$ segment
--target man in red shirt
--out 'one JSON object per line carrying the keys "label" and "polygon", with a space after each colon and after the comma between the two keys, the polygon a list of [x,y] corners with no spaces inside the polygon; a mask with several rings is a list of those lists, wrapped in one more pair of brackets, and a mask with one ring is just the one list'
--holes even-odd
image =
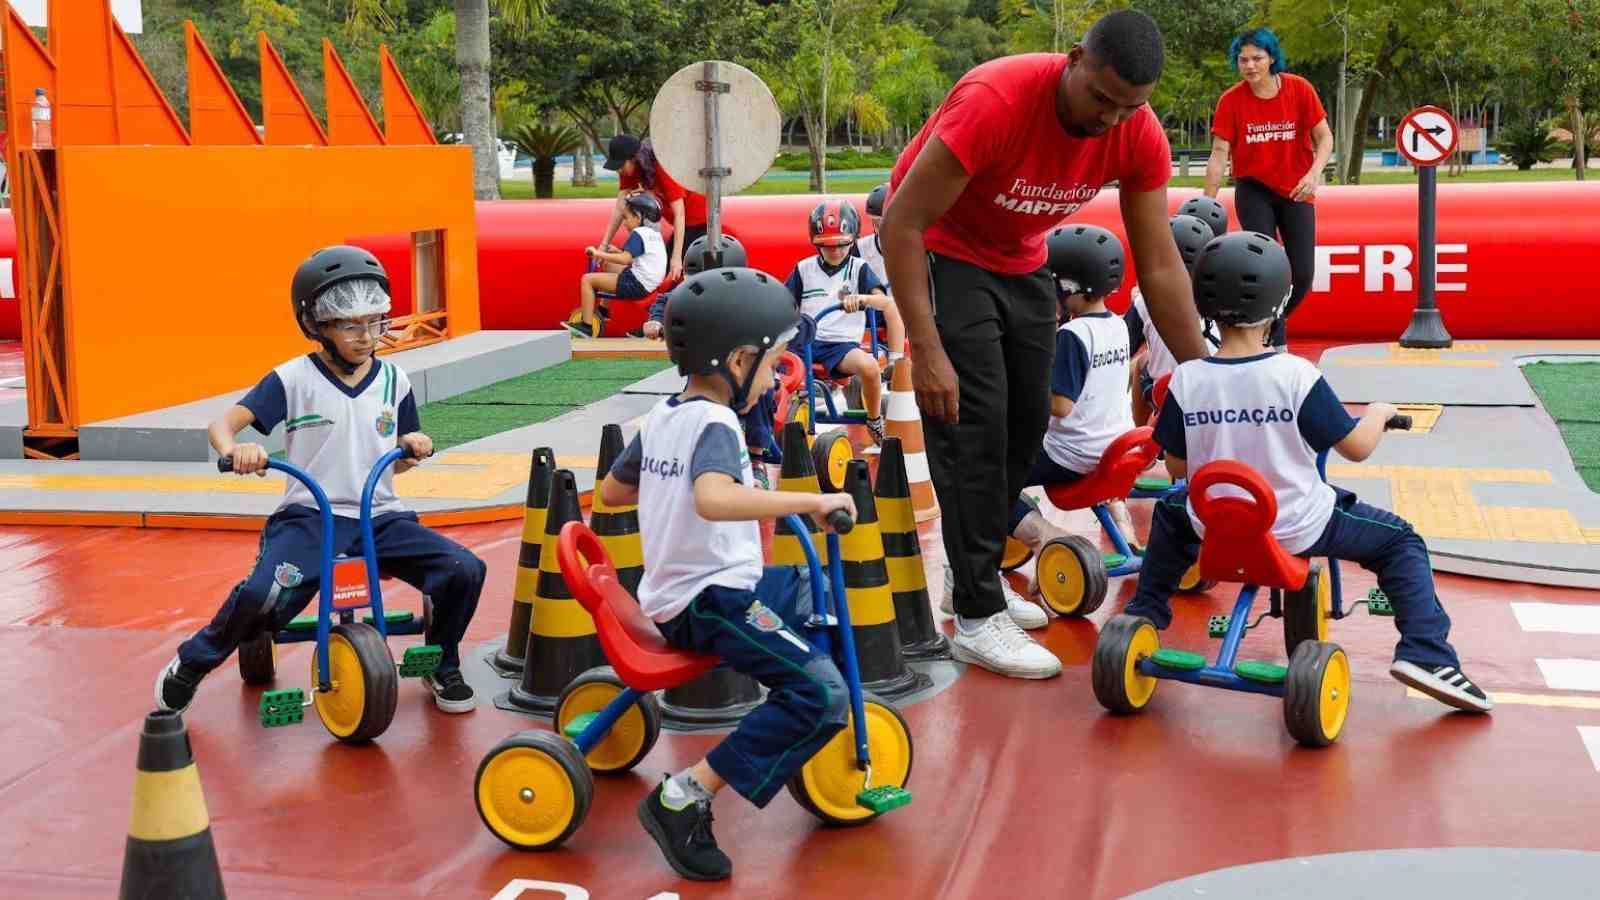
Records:
{"label": "man in red shirt", "polygon": [[1203,354],[1189,279],[1169,230],[1166,188],[1171,172],[1171,151],[1159,121],[1147,105],[1165,58],[1159,29],[1147,15],[1124,9],[1101,18],[1069,54],[1024,54],[981,64],[962,78],[898,159],[881,237],[885,261],[912,347],[913,378],[924,427],[931,478],[940,502],[956,624],[953,655],[1011,677],[1044,678],[1060,673],[1060,661],[1023,633],[1018,624],[1038,616],[1037,608],[1008,594],[998,571],[1012,504],[1017,500],[1048,424],[1057,290],[1046,267],[1046,235],[1111,181],[1118,181],[1120,207],[1143,291],[1158,329],[1180,362]]}
{"label": "man in red shirt", "polygon": [[618,172],[619,192],[617,203],[600,244],[601,248],[610,248],[612,238],[622,218],[626,197],[639,190],[647,190],[655,194],[663,210],[663,221],[672,224],[674,233],[665,283],[674,282],[682,276],[684,250],[694,239],[705,235],[707,226],[707,197],[683,188],[657,161],[650,142],[627,134],[620,134],[610,140],[604,169]]}

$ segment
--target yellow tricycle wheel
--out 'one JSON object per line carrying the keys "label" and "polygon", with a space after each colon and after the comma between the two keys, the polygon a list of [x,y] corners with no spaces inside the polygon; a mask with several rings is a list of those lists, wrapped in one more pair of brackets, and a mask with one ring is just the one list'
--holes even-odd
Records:
{"label": "yellow tricycle wheel", "polygon": [[1082,536],[1070,535],[1049,540],[1040,550],[1036,570],[1037,589],[1046,606],[1061,617],[1079,617],[1089,615],[1101,606],[1107,593],[1107,576],[1103,560],[1097,548]]}
{"label": "yellow tricycle wheel", "polygon": [[1109,621],[1101,631],[1092,660],[1092,684],[1097,700],[1107,709],[1115,713],[1131,713],[1143,710],[1153,695],[1159,679],[1141,672],[1137,668],[1139,662],[1154,655],[1160,648],[1158,633],[1153,623],[1146,618],[1118,614]]}
{"label": "yellow tricycle wheel", "polygon": [[1176,590],[1183,593],[1203,593],[1215,586],[1217,582],[1201,578],[1199,563],[1195,562],[1184,574]]}
{"label": "yellow tricycle wheel", "polygon": [[1284,705],[1285,723],[1290,734],[1301,744],[1310,747],[1325,747],[1337,740],[1347,719],[1350,704],[1351,672],[1347,655],[1338,645],[1323,641],[1306,641],[1300,644],[1291,658],[1285,683]]}
{"label": "yellow tricycle wheel", "polygon": [[[857,765],[855,743],[855,724],[853,720],[817,752],[788,784],[788,791],[802,807],[829,825],[842,826],[861,825],[880,814],[858,803],[857,796],[866,785],[865,774]],[[891,786],[903,788],[908,784],[913,762],[913,746],[909,728],[897,710],[886,701],[869,694],[863,698],[873,787]]]}
{"label": "yellow tricycle wheel", "polygon": [[335,625],[330,634],[328,646],[330,691],[318,690],[319,677],[316,652],[311,653],[311,676],[314,706],[323,724],[334,737],[347,743],[362,743],[380,736],[392,722],[398,700],[398,671],[383,637],[371,626],[361,622]]}
{"label": "yellow tricycle wheel", "polygon": [[522,850],[549,849],[559,845],[582,824],[593,800],[593,776],[573,743],[551,732],[529,730],[508,737],[486,755],[478,768],[475,781],[475,798],[480,817],[486,827],[509,846]]}
{"label": "yellow tricycle wheel", "polygon": [[1285,592],[1283,598],[1283,625],[1287,657],[1292,659],[1298,646],[1305,641],[1326,641],[1329,636],[1329,622],[1332,606],[1332,579],[1324,563],[1311,563],[1306,580],[1300,589]]}
{"label": "yellow tricycle wheel", "polygon": [[1001,572],[1011,572],[1023,566],[1033,555],[1032,549],[1025,543],[1013,537],[1007,535],[1000,566]]}
{"label": "yellow tricycle wheel", "polygon": [[[613,725],[604,739],[591,750],[586,758],[589,768],[598,774],[614,774],[630,770],[650,752],[659,736],[662,722],[662,713],[654,693],[644,693]],[[556,730],[564,735],[573,721],[588,713],[599,713],[627,688],[611,667],[605,666],[588,670],[572,681],[560,694],[555,711]]]}
{"label": "yellow tricycle wheel", "polygon": [[812,447],[813,460],[818,476],[821,490],[826,493],[838,492],[843,490],[848,465],[854,457],[854,451],[844,431],[836,430],[817,435]]}

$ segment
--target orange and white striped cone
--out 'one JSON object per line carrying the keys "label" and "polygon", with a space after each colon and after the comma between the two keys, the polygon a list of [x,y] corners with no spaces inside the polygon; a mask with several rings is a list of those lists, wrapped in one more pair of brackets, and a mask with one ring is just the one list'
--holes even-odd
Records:
{"label": "orange and white striped cone", "polygon": [[939,516],[940,509],[932,487],[920,415],[912,385],[912,360],[907,356],[894,366],[888,397],[885,428],[886,435],[900,438],[916,522],[923,523]]}

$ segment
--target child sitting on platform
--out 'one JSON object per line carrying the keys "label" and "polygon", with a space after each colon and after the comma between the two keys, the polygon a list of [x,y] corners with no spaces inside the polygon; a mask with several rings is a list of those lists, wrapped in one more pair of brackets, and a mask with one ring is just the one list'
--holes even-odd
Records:
{"label": "child sitting on platform", "polygon": [[[1426,545],[1407,522],[1321,480],[1317,465],[1318,455],[1333,449],[1354,462],[1366,459],[1376,448],[1395,407],[1385,403],[1370,403],[1359,421],[1349,415],[1315,365],[1301,358],[1272,351],[1262,343],[1267,329],[1282,312],[1290,291],[1290,266],[1284,248],[1262,233],[1239,232],[1210,240],[1194,267],[1195,299],[1199,314],[1220,324],[1221,346],[1214,357],[1181,363],[1175,370],[1154,431],[1174,479],[1217,459],[1239,460],[1258,471],[1273,488],[1279,509],[1271,533],[1287,553],[1352,561],[1373,572],[1393,606],[1400,638],[1390,670],[1392,677],[1457,709],[1487,713],[1494,704],[1464,673],[1448,637],[1450,621],[1437,596]],[[1124,611],[1166,629],[1172,618],[1168,599],[1198,555],[1204,526],[1189,508],[1187,492],[1182,489],[1156,503],[1149,546],[1135,595]]]}
{"label": "child sitting on platform", "polygon": [[580,315],[576,322],[567,322],[568,329],[579,337],[598,337],[594,324],[596,320],[597,292],[613,293],[620,300],[642,299],[650,295],[661,283],[666,273],[667,257],[664,241],[658,229],[662,209],[653,193],[641,191],[626,198],[622,224],[631,230],[622,250],[614,251],[592,246],[584,248],[587,256],[601,262],[601,270],[585,273],[580,280]]}
{"label": "child sitting on platform", "polygon": [[721,880],[731,875],[731,863],[711,834],[711,799],[726,785],[763,808],[848,721],[848,688],[834,660],[805,639],[802,627],[812,608],[808,573],[794,567],[764,567],[759,521],[790,514],[812,515],[820,522],[836,509],[855,514],[850,495],[766,491],[753,487],[751,463],[739,435],[739,417],[773,384],[775,363],[796,331],[797,314],[783,283],[749,268],[726,268],[695,275],[673,290],[668,301],[666,337],[670,358],[689,379],[684,391],[659,403],[600,486],[602,500],[612,505],[638,504],[645,574],[637,595],[641,606],[673,648],[719,656],[724,663],[766,685],[770,694],[707,757],[665,781],[639,803],[638,817],[679,875],[696,880]]}
{"label": "child sitting on platform", "polygon": [[[294,316],[304,336],[320,343],[319,351],[292,359],[274,369],[209,428],[210,443],[219,456],[231,457],[234,474],[266,474],[267,452],[259,443],[235,443],[235,436],[249,425],[265,436],[284,422],[287,461],[315,477],[334,509],[334,553],[360,555],[360,502],[368,472],[381,456],[399,445],[409,449],[418,461],[433,455],[432,440],[422,432],[409,380],[398,367],[373,357],[378,338],[388,330],[389,282],[382,265],[369,252],[354,246],[333,246],[314,253],[296,271],[291,288]],[[283,629],[318,593],[321,563],[321,519],[316,499],[302,483],[290,478],[280,507],[266,521],[252,573],[235,587],[211,622],[183,643],[155,680],[156,707],[181,712],[189,706],[202,679],[249,639]],[[424,526],[395,496],[392,477],[419,464],[403,458],[382,476],[375,491],[372,510],[376,550],[382,574],[396,576],[431,598],[435,614],[425,642],[439,645],[444,655],[438,669],[425,680],[442,712],[461,713],[473,710],[476,698],[460,672],[459,645],[477,605],[487,568],[475,554]]]}
{"label": "child sitting on platform", "polygon": [[849,201],[825,201],[814,208],[809,218],[810,237],[819,254],[800,261],[786,282],[800,311],[815,320],[827,308],[842,304],[844,311],[832,313],[816,322],[816,334],[811,344],[813,364],[820,365],[831,377],[860,379],[867,428],[875,444],[885,437],[882,410],[882,373],[877,360],[860,346],[866,326],[865,308],[872,308],[886,321],[889,340],[888,363],[902,359],[906,333],[897,309],[874,272],[861,257],[850,254],[860,230],[860,218]]}

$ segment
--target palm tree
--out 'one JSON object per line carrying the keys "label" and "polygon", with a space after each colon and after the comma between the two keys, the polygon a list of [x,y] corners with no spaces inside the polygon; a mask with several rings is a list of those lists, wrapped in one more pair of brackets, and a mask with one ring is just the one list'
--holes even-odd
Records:
{"label": "palm tree", "polygon": [[533,123],[521,125],[508,135],[509,140],[518,150],[532,158],[532,172],[535,198],[553,198],[553,178],[557,156],[573,152],[583,141],[583,135],[575,128],[560,124]]}
{"label": "palm tree", "polygon": [[[466,143],[473,147],[475,197],[480,200],[498,199],[499,170],[490,81],[490,50],[489,29],[491,0],[454,0],[456,23],[456,59],[460,74],[462,132]],[[389,10],[394,0],[346,0],[351,24],[388,27],[393,25]],[[494,0],[494,5],[501,18],[514,27],[527,27],[544,12],[545,0]]]}

